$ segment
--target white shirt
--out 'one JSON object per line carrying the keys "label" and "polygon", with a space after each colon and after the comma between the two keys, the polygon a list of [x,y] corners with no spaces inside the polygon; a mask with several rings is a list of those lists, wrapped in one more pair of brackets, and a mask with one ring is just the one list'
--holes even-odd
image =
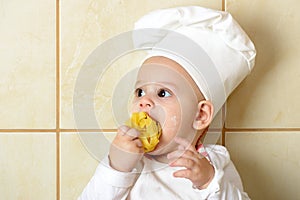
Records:
{"label": "white shirt", "polygon": [[[179,169],[178,167],[171,167],[167,165],[148,158],[144,156],[139,166],[132,172],[120,172],[115,170],[109,166],[109,160],[107,156],[99,165],[94,175],[78,199],[81,200],[123,200],[127,199],[132,200],[181,200],[222,199],[226,200],[243,199],[249,199],[248,195],[243,190],[242,184],[239,175],[230,159],[229,154],[225,147],[218,145],[209,145],[205,147],[209,155],[211,162],[215,169],[215,174],[213,180],[206,189],[201,190],[193,189],[191,180],[173,177],[173,173]],[[137,173],[140,169],[142,173]]]}

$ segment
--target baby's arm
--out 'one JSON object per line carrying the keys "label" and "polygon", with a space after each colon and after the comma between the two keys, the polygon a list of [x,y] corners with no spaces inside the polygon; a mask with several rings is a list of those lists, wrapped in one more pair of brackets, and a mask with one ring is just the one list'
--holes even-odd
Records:
{"label": "baby's arm", "polygon": [[110,166],[115,169],[119,171],[126,172],[131,172],[136,166],[143,156],[144,152],[144,149],[141,140],[137,137],[139,137],[140,132],[133,128],[130,128],[126,126],[121,126],[118,130],[117,134],[113,141],[109,152]]}
{"label": "baby's arm", "polygon": [[125,200],[127,197],[131,188],[135,182],[138,175],[137,173],[121,172],[117,171],[109,166],[109,161],[108,156],[102,160],[93,176],[78,199],[79,200],[113,200],[111,199]]}
{"label": "baby's arm", "polygon": [[130,189],[135,182],[138,175],[138,173],[133,172],[138,162],[143,156],[143,147],[138,137],[139,132],[134,129],[131,129],[125,126],[118,129],[118,132],[111,146],[109,154],[99,165],[94,175],[78,199],[81,200],[94,200],[98,199],[105,200],[117,199],[119,200],[126,199],[129,193]]}
{"label": "baby's arm", "polygon": [[193,183],[194,187],[204,191],[207,195],[204,199],[220,199],[218,200],[236,199],[240,200],[245,199],[249,199],[247,193],[243,192],[243,187],[239,175],[230,159],[229,154],[225,148],[215,144],[214,148],[210,149],[211,160],[212,164],[210,164],[208,160],[197,152],[195,148],[190,145],[189,142],[182,138],[175,138],[175,140],[179,145],[178,150],[171,153],[168,156],[169,159],[173,160],[169,166],[184,167],[184,169],[179,170],[174,173],[175,178],[176,177],[189,179]]}
{"label": "baby's arm", "polygon": [[174,173],[174,177],[182,178],[186,178],[190,180],[195,188],[201,189],[205,189],[209,185],[213,178],[215,173],[213,167],[207,159],[196,151],[196,149],[186,140],[182,138],[177,137],[173,139],[179,144],[178,150],[168,154],[168,159],[171,160],[170,167],[184,167],[184,169],[179,170]]}

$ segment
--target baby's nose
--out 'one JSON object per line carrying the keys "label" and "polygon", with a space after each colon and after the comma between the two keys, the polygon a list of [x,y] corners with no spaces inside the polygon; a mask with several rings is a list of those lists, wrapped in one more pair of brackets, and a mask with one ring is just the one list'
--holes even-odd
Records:
{"label": "baby's nose", "polygon": [[149,109],[153,107],[153,105],[154,105],[152,100],[147,97],[143,97],[145,98],[141,98],[141,100],[139,102],[139,106],[142,110],[147,111],[147,109]]}

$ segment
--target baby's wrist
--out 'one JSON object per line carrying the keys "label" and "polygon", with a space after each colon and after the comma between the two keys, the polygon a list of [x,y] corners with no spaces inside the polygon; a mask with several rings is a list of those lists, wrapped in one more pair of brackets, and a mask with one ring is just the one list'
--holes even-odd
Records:
{"label": "baby's wrist", "polygon": [[199,186],[193,184],[193,187],[192,185],[193,189],[195,189],[202,190],[207,188],[212,181],[215,175],[215,171],[213,166],[212,169],[212,173],[210,173],[210,177],[209,175],[208,179],[203,185]]}
{"label": "baby's wrist", "polygon": [[122,172],[131,172],[134,168],[134,166],[129,166],[129,165],[125,163],[115,162],[111,160],[110,156],[108,156],[109,160],[109,163],[110,167],[114,169],[115,170]]}

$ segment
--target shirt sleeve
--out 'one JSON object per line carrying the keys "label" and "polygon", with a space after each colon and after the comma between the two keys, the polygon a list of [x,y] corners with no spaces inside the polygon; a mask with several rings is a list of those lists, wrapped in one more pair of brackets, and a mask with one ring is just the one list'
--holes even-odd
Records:
{"label": "shirt sleeve", "polygon": [[214,182],[215,186],[216,184],[214,192],[210,193],[208,200],[216,199],[221,200],[219,199],[225,200],[229,199],[234,200],[246,200],[250,199],[247,194],[243,190],[242,184],[238,173],[234,167],[233,163],[230,160],[230,163],[225,167],[223,173],[222,170],[218,170],[218,173],[216,177],[216,181]]}
{"label": "shirt sleeve", "polygon": [[219,147],[216,151],[216,149],[213,150],[217,153],[214,155],[212,155],[211,160],[215,170],[215,175],[212,181],[206,190],[206,195],[207,193],[206,199],[212,200],[216,199],[217,200],[225,200],[229,199],[234,200],[246,200],[250,199],[247,194],[243,189],[242,183],[239,175],[234,165],[230,159],[229,153],[225,147]]}
{"label": "shirt sleeve", "polygon": [[97,199],[106,200],[111,200],[116,199],[121,200],[126,199],[128,195],[130,190],[134,183],[139,173],[132,172],[126,173],[128,172],[120,172],[111,168],[109,164],[109,160],[108,156],[103,160],[102,160],[97,168],[95,173],[83,191],[78,200],[99,200]]}

